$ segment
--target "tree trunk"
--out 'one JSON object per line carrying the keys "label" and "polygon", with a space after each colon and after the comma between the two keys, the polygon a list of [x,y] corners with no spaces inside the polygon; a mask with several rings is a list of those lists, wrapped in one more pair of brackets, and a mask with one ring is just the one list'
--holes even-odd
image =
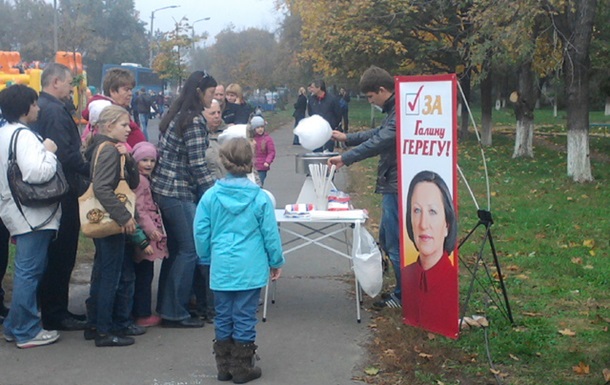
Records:
{"label": "tree trunk", "polygon": [[467,107],[467,103],[469,104],[471,97],[470,98],[471,86],[471,82],[470,75],[471,69],[467,68],[462,76],[459,80],[463,93],[466,99],[462,104],[461,113],[461,119],[459,133],[459,139],[463,139],[467,137],[469,125],[469,120],[470,118]]}
{"label": "tree trunk", "polygon": [[534,157],[533,148],[534,112],[535,101],[537,100],[537,87],[534,86],[534,80],[535,76],[532,67],[532,61],[526,61],[519,66],[518,75],[519,79],[518,96],[515,107],[515,113],[517,121],[516,128],[515,146],[512,158],[525,157]]}
{"label": "tree trunk", "polygon": [[575,182],[588,182],[593,180],[591,172],[589,148],[589,135],[588,130],[569,130],[567,137],[567,160],[568,176],[572,177]]}
{"label": "tree trunk", "polygon": [[492,114],[493,110],[492,91],[492,81],[491,70],[487,70],[487,75],[481,82],[480,88],[481,96],[481,110],[482,114],[481,123],[481,140],[483,146],[492,146]]}
{"label": "tree trunk", "polygon": [[559,17],[560,21],[558,25],[562,33],[567,39],[564,43],[563,72],[567,95],[567,116],[568,134],[567,175],[577,182],[584,182],[593,181],[591,169],[589,147],[589,73],[590,63],[589,52],[597,0],[580,0],[582,1],[571,3]]}
{"label": "tree trunk", "polygon": [[516,134],[514,150],[512,158],[525,157],[534,157],[533,152],[533,140],[534,124],[533,119],[528,117],[524,117],[517,121],[516,128]]}
{"label": "tree trunk", "polygon": [[605,107],[604,114],[606,116],[610,115],[610,97],[606,97]]}

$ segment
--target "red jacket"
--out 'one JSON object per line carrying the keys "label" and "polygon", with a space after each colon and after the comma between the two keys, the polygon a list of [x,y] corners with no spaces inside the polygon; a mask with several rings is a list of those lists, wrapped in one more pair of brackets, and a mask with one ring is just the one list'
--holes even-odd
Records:
{"label": "red jacket", "polygon": [[268,133],[265,132],[261,135],[255,134],[254,139],[256,144],[255,147],[255,153],[254,166],[257,171],[266,171],[270,169],[270,167],[263,164],[266,163],[269,165],[272,163],[275,157],[276,153],[273,139],[271,137]]}

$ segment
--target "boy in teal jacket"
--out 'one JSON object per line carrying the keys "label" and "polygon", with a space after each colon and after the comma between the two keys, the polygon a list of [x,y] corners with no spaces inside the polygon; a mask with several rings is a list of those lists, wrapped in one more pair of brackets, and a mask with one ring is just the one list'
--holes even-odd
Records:
{"label": "boy in teal jacket", "polygon": [[246,177],[251,172],[253,154],[250,142],[244,138],[236,138],[224,143],[220,150],[220,158],[228,174],[205,193],[198,204],[193,225],[196,249],[201,264],[210,265],[210,287],[214,292],[216,317],[214,349],[218,372],[218,379],[222,381],[233,379],[233,383],[245,383],[261,376],[261,369],[253,365],[256,347],[256,314],[261,288],[266,286],[270,277],[273,281],[279,278],[284,261],[280,237],[271,200],[263,190]]}

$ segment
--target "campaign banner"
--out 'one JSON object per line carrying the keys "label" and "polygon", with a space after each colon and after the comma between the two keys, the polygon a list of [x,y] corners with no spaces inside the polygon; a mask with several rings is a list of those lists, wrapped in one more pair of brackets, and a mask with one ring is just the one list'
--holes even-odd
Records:
{"label": "campaign banner", "polygon": [[457,82],[455,74],[427,76],[396,76],[397,146],[399,181],[399,209],[402,299],[404,323],[457,339],[459,331],[459,312],[457,224]]}

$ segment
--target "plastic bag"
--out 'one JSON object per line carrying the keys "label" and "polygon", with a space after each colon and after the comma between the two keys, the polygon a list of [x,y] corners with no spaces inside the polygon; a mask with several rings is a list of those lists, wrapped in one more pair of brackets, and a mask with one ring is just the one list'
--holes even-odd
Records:
{"label": "plastic bag", "polygon": [[352,258],[355,276],[364,292],[373,298],[381,292],[383,280],[382,273],[382,258],[380,250],[371,234],[363,227],[359,225],[359,231],[354,231]]}
{"label": "plastic bag", "polygon": [[248,138],[247,131],[247,124],[237,124],[228,127],[224,130],[222,132],[218,137],[218,143],[221,144],[225,141],[235,138]]}
{"label": "plastic bag", "polygon": [[294,134],[298,136],[301,145],[306,149],[312,151],[323,146],[332,136],[332,130],[329,123],[319,115],[314,115],[309,117],[302,119],[294,130]]}

